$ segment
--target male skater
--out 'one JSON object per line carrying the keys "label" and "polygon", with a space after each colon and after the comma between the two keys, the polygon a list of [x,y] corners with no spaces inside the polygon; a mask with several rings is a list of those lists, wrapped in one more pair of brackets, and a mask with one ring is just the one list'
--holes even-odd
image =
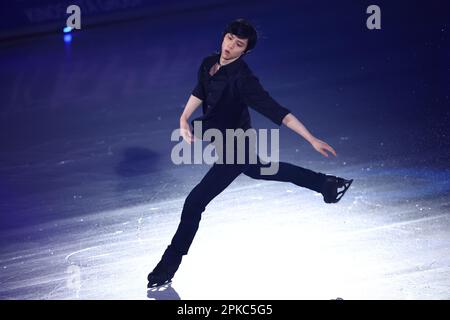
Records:
{"label": "male skater", "polygon": [[[194,121],[200,121],[204,130],[216,129],[223,133],[226,129],[241,129],[246,130],[251,128],[248,105],[279,125],[283,124],[307,140],[315,150],[328,157],[327,150],[336,156],[334,149],[326,143],[314,137],[290,111],[276,102],[261,85],[258,79],[252,72],[242,57],[256,46],[257,32],[250,23],[242,18],[229,23],[223,33],[221,52],[207,57],[203,60],[198,73],[198,82],[191,95],[180,118],[180,129],[183,139],[190,144],[195,140],[188,119],[202,103],[203,115]],[[198,228],[202,213],[208,204],[242,173],[256,179],[272,180],[290,182],[322,194],[325,203],[335,203],[339,201],[350,186],[353,180],[347,180],[339,177],[328,175],[283,162],[278,162],[278,170],[275,174],[263,175],[261,169],[265,167],[270,167],[272,163],[263,162],[257,156],[257,163],[247,161],[247,155],[243,164],[229,163],[225,159],[227,153],[236,149],[226,145],[219,157],[222,161],[216,161],[200,182],[194,187],[185,200],[179,225],[170,245],[166,249],[160,261],[148,276],[148,288],[156,287],[170,282],[181,263],[182,256],[186,255]],[[246,144],[246,153],[254,152],[252,146]]]}

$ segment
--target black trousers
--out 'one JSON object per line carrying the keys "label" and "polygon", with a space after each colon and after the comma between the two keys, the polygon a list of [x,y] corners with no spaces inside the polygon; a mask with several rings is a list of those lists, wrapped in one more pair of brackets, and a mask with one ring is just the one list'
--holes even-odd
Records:
{"label": "black trousers", "polygon": [[[287,182],[290,182],[300,187],[303,187],[320,193],[326,176],[325,174],[317,172],[285,162],[279,162],[277,174],[270,175],[265,175],[261,174],[261,167],[270,167],[272,163],[261,161],[260,157],[256,154],[257,163],[250,163],[249,159],[246,155],[246,160],[244,164],[220,164],[216,161],[200,182],[194,187],[185,200],[179,225],[175,234],[171,242],[166,251],[168,255],[170,250],[172,255],[186,255],[198,229],[202,214],[205,210],[207,205],[229,185],[242,173],[252,178],[257,179]],[[247,148],[247,152],[251,152],[249,148]]]}

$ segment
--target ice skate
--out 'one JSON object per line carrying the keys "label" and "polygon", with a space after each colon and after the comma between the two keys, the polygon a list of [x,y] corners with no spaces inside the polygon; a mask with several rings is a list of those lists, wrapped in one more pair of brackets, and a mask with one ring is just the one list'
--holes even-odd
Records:
{"label": "ice skate", "polygon": [[346,179],[334,176],[327,176],[325,181],[323,187],[322,195],[325,203],[335,203],[339,202],[349,188],[353,181],[353,179],[348,180]]}
{"label": "ice skate", "polygon": [[177,271],[182,260],[182,255],[176,253],[169,246],[164,253],[160,261],[151,273],[149,273],[147,278],[148,282],[147,287],[149,288],[153,288],[157,287],[171,283],[172,279]]}
{"label": "ice skate", "polygon": [[174,275],[174,272],[172,273],[165,271],[158,273],[153,271],[149,274],[147,278],[148,280],[147,288],[152,289],[152,288],[156,288],[161,286],[170,284],[172,283],[172,279]]}

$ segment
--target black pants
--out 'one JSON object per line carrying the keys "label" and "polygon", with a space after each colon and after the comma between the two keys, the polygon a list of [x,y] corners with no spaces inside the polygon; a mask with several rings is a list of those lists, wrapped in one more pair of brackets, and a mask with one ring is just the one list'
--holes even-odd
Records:
{"label": "black pants", "polygon": [[320,193],[326,175],[285,162],[279,162],[278,172],[273,175],[262,175],[260,169],[264,166],[270,167],[272,163],[264,162],[257,155],[257,163],[249,163],[248,157],[245,164],[224,164],[214,163],[210,169],[199,183],[194,187],[185,200],[179,225],[170,245],[167,249],[178,255],[186,255],[198,229],[202,214],[208,204],[239,176],[242,173],[252,178],[257,179],[290,182],[300,187],[304,187]]}

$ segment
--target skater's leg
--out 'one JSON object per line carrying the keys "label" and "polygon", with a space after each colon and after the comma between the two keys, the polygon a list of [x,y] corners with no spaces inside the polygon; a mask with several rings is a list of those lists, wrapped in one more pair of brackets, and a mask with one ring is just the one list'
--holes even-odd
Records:
{"label": "skater's leg", "polygon": [[210,201],[224,190],[242,171],[242,166],[232,165],[214,164],[201,181],[195,186],[186,199],[182,210],[181,219],[176,232],[170,244],[165,251],[161,260],[154,269],[148,276],[148,287],[154,287],[166,283],[171,280],[178,268],[182,260],[182,256],[187,254],[190,246],[198,229],[199,223],[201,219],[201,215]]}
{"label": "skater's leg", "polygon": [[189,194],[185,201],[182,212],[179,226],[171,242],[171,246],[182,254],[186,255],[192,242],[199,225],[202,213],[210,202],[238,177],[242,171],[241,166],[233,165],[214,164],[201,181],[194,188]]}
{"label": "skater's leg", "polygon": [[302,187],[310,189],[322,194],[324,202],[329,203],[335,203],[339,202],[349,188],[353,181],[338,177],[317,172],[288,163],[279,161],[277,173],[272,175],[265,175],[261,173],[261,168],[266,167],[270,167],[275,164],[268,162],[262,162],[258,155],[258,163],[254,164],[249,164],[243,173],[250,177],[257,179],[281,181],[286,182],[290,182]]}
{"label": "skater's leg", "polygon": [[[248,164],[245,170],[243,173],[248,176],[255,179],[270,180],[295,183],[298,186],[307,188],[315,191],[321,193],[325,181],[326,175],[322,173],[313,171],[308,169],[285,162],[279,162],[275,164],[272,162],[263,162],[258,155],[256,164]],[[261,168],[274,166],[274,165],[278,165],[278,171],[272,175],[265,175],[261,173]]]}

